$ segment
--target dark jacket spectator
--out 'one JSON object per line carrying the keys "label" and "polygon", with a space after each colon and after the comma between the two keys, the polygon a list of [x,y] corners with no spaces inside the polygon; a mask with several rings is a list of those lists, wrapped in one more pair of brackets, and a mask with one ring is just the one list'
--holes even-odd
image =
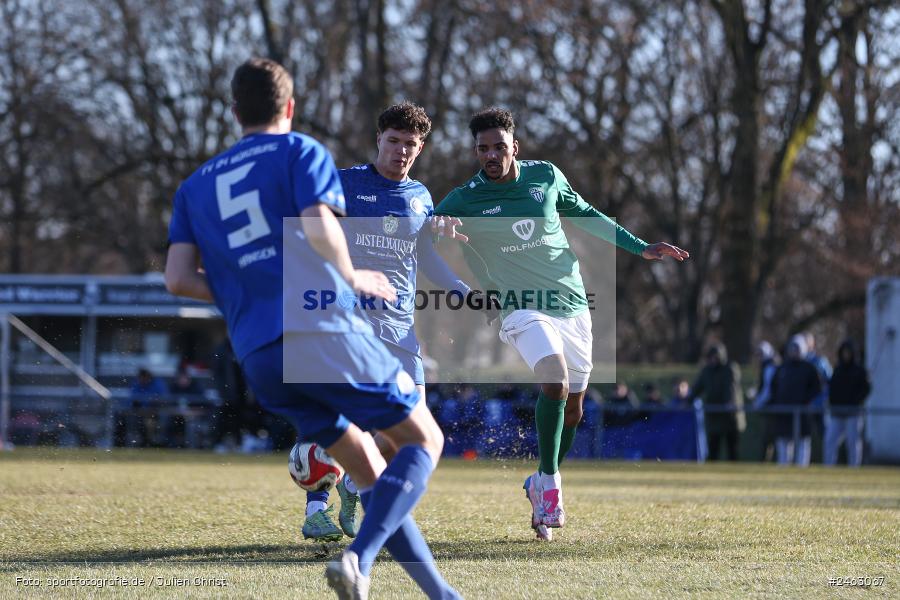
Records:
{"label": "dark jacket spectator", "polygon": [[[838,363],[833,372],[829,388],[829,405],[834,408],[840,407],[841,416],[860,413],[863,404],[871,391],[871,384],[866,369],[860,364],[857,351],[854,344],[851,340],[846,340],[840,345],[838,353]],[[858,410],[849,410],[854,408]]]}
{"label": "dark jacket spectator", "polygon": [[168,389],[164,382],[155,376],[147,369],[141,368],[138,372],[137,377],[131,387],[128,402],[130,410],[126,409],[119,417],[116,424],[115,441],[116,445],[145,446],[153,442],[156,420],[154,414],[156,410],[147,410],[158,406],[168,395]]}
{"label": "dark jacket spectator", "polygon": [[735,410],[729,412],[707,411],[705,415],[705,423],[710,459],[718,459],[720,443],[724,441],[728,460],[737,460],[738,433],[745,428],[745,418],[742,411],[743,403],[740,368],[736,363],[728,361],[726,348],[720,343],[709,348],[706,355],[707,363],[700,372],[691,390],[692,397],[701,397],[705,407],[728,407]]}
{"label": "dark jacket spectator", "polygon": [[[729,406],[739,409],[743,407],[743,399],[741,389],[741,374],[739,364],[728,361],[726,348],[721,344],[716,344],[707,351],[707,363],[700,372],[691,389],[692,397],[701,397],[705,405],[722,406]],[[744,416],[741,411],[727,413],[717,412],[706,414],[706,425],[709,432],[717,433],[736,432],[744,429]]]}
{"label": "dark jacket spectator", "polygon": [[604,409],[603,422],[605,427],[621,427],[626,426],[639,419],[640,415],[637,409],[639,405],[639,400],[633,391],[629,389],[628,385],[623,382],[618,382],[616,386],[614,393],[609,395],[604,398]]}
{"label": "dark jacket spectator", "polygon": [[641,406],[641,410],[639,413],[639,418],[644,421],[648,421],[653,418],[655,408],[663,408],[666,404],[658,387],[652,383],[646,383],[643,387],[643,400]]}
{"label": "dark jacket spectator", "polygon": [[862,433],[864,424],[862,406],[871,390],[868,374],[860,363],[854,344],[848,340],[841,344],[838,351],[838,362],[831,379],[829,390],[830,415],[826,421],[823,458],[824,464],[833,465],[837,463],[839,446],[846,443],[848,466],[858,466],[862,465],[863,445]]}
{"label": "dark jacket spectator", "polygon": [[136,407],[145,408],[162,399],[169,393],[165,383],[160,379],[152,375],[150,371],[143,368],[139,370],[136,380],[131,387],[130,396],[132,406]]}
{"label": "dark jacket spectator", "polygon": [[645,384],[643,389],[644,393],[644,404],[655,406],[664,406],[665,402],[659,389],[655,384],[651,383]]}
{"label": "dark jacket spectator", "polygon": [[[816,368],[805,358],[806,350],[804,336],[794,336],[787,346],[784,363],[776,370],[771,383],[771,406],[808,406],[821,391],[820,377]],[[775,435],[779,438],[793,438],[793,414],[783,414],[776,420]],[[807,414],[800,418],[800,437],[808,437],[811,433],[811,420]]]}

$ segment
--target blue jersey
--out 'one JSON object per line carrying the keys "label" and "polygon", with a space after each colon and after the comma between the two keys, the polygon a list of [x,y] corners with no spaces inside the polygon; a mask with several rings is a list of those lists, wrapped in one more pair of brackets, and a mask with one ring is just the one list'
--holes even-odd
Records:
{"label": "blue jersey", "polygon": [[382,176],[371,163],[340,170],[340,177],[346,200],[346,213],[348,217],[362,217],[344,221],[353,267],[384,272],[397,291],[397,301],[393,303],[376,302],[365,310],[382,340],[418,354],[419,348],[413,327],[418,268],[420,263],[427,277],[444,289],[467,292],[468,288],[449,268],[434,249],[429,221],[434,211],[433,201],[426,187],[416,180],[395,181]]}
{"label": "blue jersey", "polygon": [[[322,311],[289,311],[287,323],[283,318],[283,295],[292,281],[310,289],[335,290],[338,295],[353,292],[337,271],[311,248],[299,230],[284,240],[283,217],[298,217],[305,208],[322,202],[341,215],[345,212],[344,197],[336,167],[330,154],[319,142],[301,133],[282,134],[251,134],[200,167],[177,189],[169,231],[169,243],[192,243],[199,248],[208,283],[217,306],[224,316],[235,353],[241,361],[251,352],[280,338],[284,332],[371,332],[370,326],[350,309]],[[283,274],[285,245],[289,252],[288,273]]]}

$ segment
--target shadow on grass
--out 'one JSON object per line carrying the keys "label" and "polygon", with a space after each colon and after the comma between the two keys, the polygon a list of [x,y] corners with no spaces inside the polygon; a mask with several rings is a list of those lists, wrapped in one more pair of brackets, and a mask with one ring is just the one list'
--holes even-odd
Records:
{"label": "shadow on grass", "polygon": [[[270,564],[322,564],[345,547],[345,543],[316,544],[303,542],[296,545],[250,545],[214,546],[70,551],[20,559],[0,559],[0,572],[20,571],[24,566],[67,565],[90,566],[144,564],[175,565],[229,564],[233,565],[265,563]],[[430,545],[437,562],[442,563],[456,561],[558,561],[566,559],[587,561],[599,559],[611,554],[626,560],[629,555],[637,559],[645,558],[648,552],[673,552],[675,547],[629,547],[620,541],[604,550],[595,548],[587,557],[583,544],[574,541],[568,542],[562,539],[549,544],[522,537],[524,539],[486,539],[480,542],[434,540]],[[716,551],[716,544],[699,541],[688,544],[679,543],[676,550],[684,554],[709,554]],[[378,561],[390,561],[389,555],[383,551]]]}
{"label": "shadow on grass", "polygon": [[249,545],[177,547],[70,551],[49,554],[45,556],[20,559],[0,559],[0,571],[10,571],[21,565],[66,564],[90,565],[96,564],[174,563],[184,565],[210,563],[256,563],[260,562],[285,563],[312,563],[324,561],[329,558],[340,549],[341,545],[335,544],[311,544],[302,543],[295,545],[253,544]]}

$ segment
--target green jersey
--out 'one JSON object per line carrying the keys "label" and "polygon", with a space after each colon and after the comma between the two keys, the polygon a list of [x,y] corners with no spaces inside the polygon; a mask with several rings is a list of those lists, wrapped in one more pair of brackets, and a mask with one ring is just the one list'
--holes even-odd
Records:
{"label": "green jersey", "polygon": [[519,175],[513,182],[493,183],[481,171],[463,185],[451,191],[435,209],[435,214],[458,217],[463,220],[463,230],[470,239],[462,248],[467,263],[485,290],[497,290],[503,316],[519,308],[534,309],[556,317],[573,317],[587,309],[588,303],[577,259],[560,224],[560,215],[572,218],[575,226],[639,256],[648,245],[589,204],[573,190],[563,173],[554,165],[545,161],[517,161]]}

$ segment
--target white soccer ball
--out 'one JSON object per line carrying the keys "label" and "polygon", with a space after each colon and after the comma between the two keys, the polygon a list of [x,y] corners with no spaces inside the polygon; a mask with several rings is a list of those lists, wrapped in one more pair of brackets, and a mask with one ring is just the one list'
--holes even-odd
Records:
{"label": "white soccer ball", "polygon": [[327,491],[333,488],[344,474],[344,470],[325,450],[314,443],[296,443],[290,452],[289,465],[289,471],[293,480],[298,486],[307,491]]}

